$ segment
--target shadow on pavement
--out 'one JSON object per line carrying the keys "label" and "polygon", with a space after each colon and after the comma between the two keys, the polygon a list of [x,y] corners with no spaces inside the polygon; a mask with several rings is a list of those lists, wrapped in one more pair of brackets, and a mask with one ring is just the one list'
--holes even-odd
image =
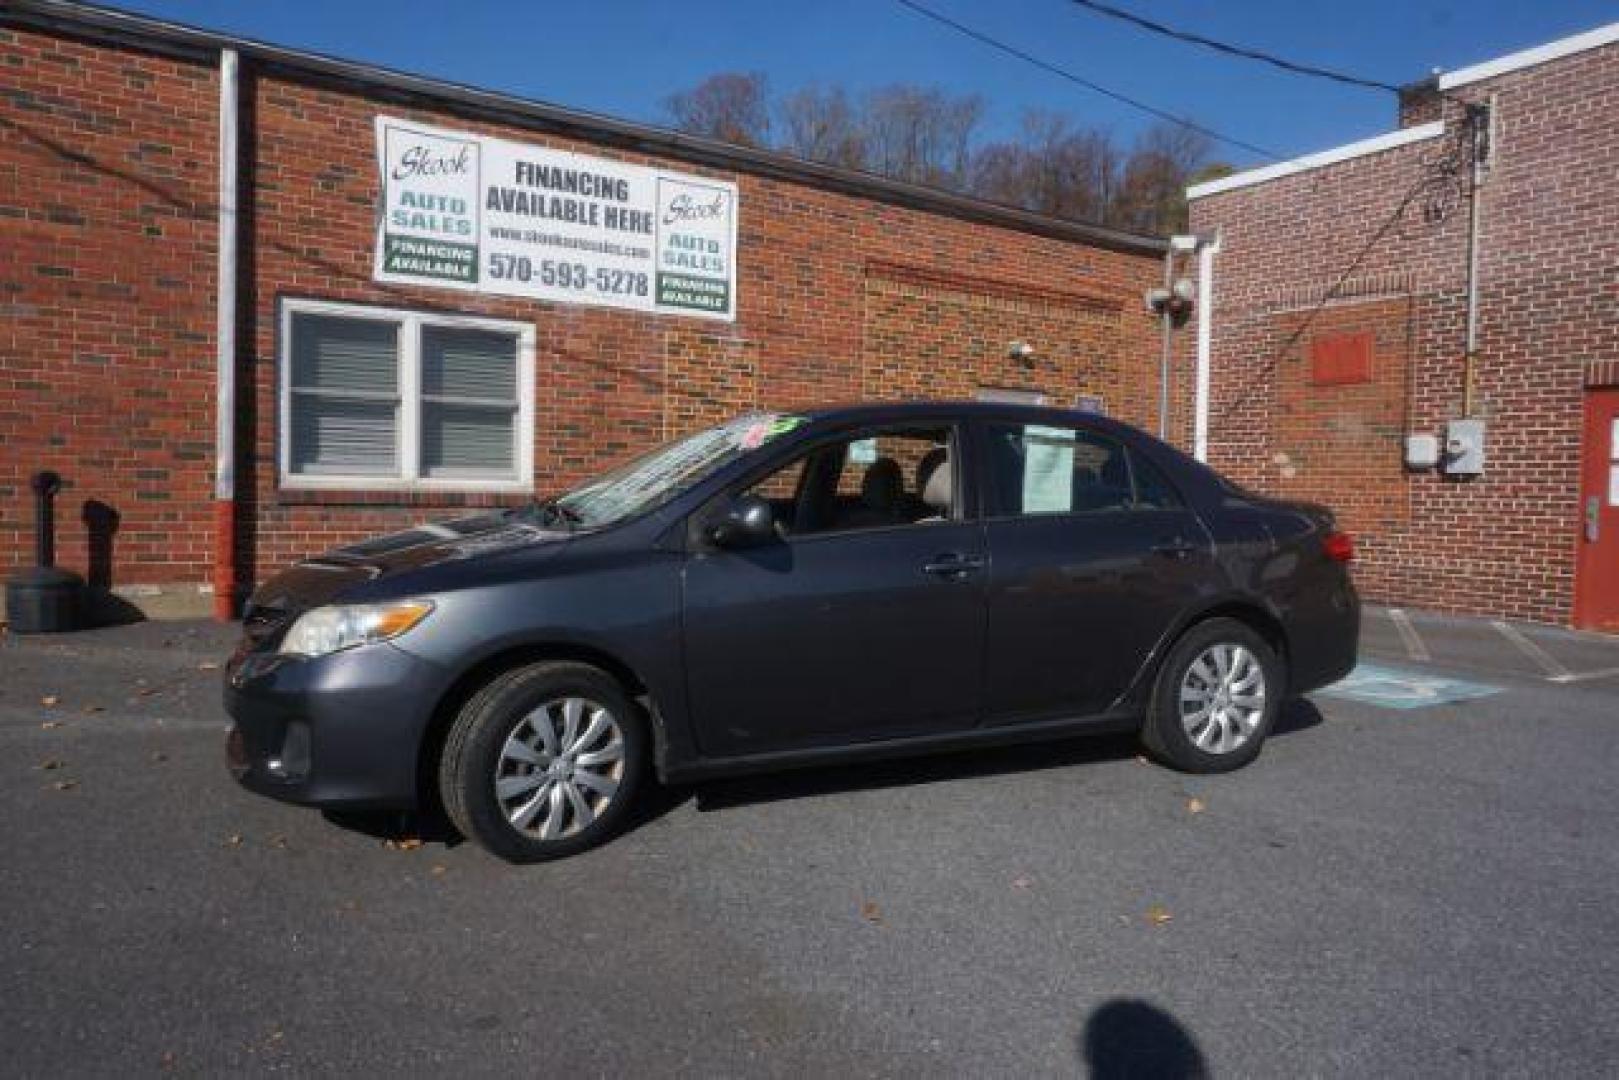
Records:
{"label": "shadow on pavement", "polygon": [[[946,752],[863,763],[823,766],[705,782],[691,786],[668,786],[655,782],[647,783],[639,795],[623,833],[632,832],[664,816],[695,797],[699,812],[845,792],[917,785],[1129,759],[1143,753],[1134,732],[1114,732],[1052,741]],[[335,826],[386,841],[418,840],[453,848],[465,840],[436,804],[416,811],[372,811],[322,810],[323,817]],[[1322,713],[1307,698],[1287,702],[1271,736],[1285,736],[1314,727],[1323,721]]]}
{"label": "shadow on pavement", "polygon": [[1193,1036],[1169,1013],[1142,1000],[1118,998],[1106,1002],[1091,1013],[1080,1039],[1080,1053],[1091,1077],[1100,1080],[1119,1078],[1182,1078],[1189,1080],[1208,1077],[1210,1073],[1205,1059]]}
{"label": "shadow on pavement", "polygon": [[[466,841],[435,800],[434,805],[415,811],[368,811],[327,809],[322,811],[323,818],[337,827],[381,840],[394,842],[418,840],[425,844],[439,844],[453,849]],[[693,798],[689,789],[669,788],[654,781],[645,784],[637,796],[621,835],[626,834],[653,822]]]}
{"label": "shadow on pavement", "polygon": [[[935,783],[1129,759],[1143,753],[1134,732],[1112,732],[1044,742],[951,751],[919,756],[853,764],[830,765],[705,782],[697,787],[697,808],[705,813],[740,806],[855,791]],[[1284,706],[1271,737],[1283,737],[1315,727],[1324,720],[1320,711],[1309,699],[1294,699]]]}

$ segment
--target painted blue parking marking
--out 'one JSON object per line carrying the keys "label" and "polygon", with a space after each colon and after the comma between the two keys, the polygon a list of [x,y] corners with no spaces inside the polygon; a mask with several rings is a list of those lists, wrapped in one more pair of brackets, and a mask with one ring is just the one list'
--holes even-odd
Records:
{"label": "painted blue parking marking", "polygon": [[1341,681],[1321,690],[1320,694],[1364,703],[1387,709],[1408,710],[1481,698],[1501,692],[1501,687],[1363,662]]}

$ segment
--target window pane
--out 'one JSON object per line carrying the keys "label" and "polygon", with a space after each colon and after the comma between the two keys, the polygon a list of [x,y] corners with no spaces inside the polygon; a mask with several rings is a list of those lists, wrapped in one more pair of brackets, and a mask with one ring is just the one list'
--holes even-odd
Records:
{"label": "window pane", "polygon": [[1161,471],[1141,454],[1133,452],[1131,460],[1136,486],[1136,503],[1139,508],[1158,509],[1174,509],[1184,505],[1178,494]]}
{"label": "window pane", "polygon": [[422,391],[425,396],[510,402],[517,401],[517,338],[510,333],[425,326],[422,330]]}
{"label": "window pane", "polygon": [[398,386],[398,324],[383,320],[298,314],[292,318],[291,382],[294,388],[386,395],[396,394]]}
{"label": "window pane", "polygon": [[995,425],[990,428],[991,467],[995,481],[992,512],[998,515],[1057,513],[1127,509],[1134,503],[1129,470],[1123,447],[1112,440],[1070,428],[1035,425]]}
{"label": "window pane", "polygon": [[[751,491],[768,499],[776,511],[777,523],[783,533],[801,535],[941,522],[952,519],[955,505],[950,458],[951,432],[949,428],[892,430],[822,445],[751,487]],[[940,469],[944,473],[931,484]]]}
{"label": "window pane", "polygon": [[394,476],[398,473],[397,450],[398,406],[394,403],[296,392],[292,395],[289,456],[292,473],[314,475],[333,474],[373,476]]}
{"label": "window pane", "polygon": [[423,475],[431,477],[515,477],[515,407],[450,404],[424,400],[422,407],[421,466]]}

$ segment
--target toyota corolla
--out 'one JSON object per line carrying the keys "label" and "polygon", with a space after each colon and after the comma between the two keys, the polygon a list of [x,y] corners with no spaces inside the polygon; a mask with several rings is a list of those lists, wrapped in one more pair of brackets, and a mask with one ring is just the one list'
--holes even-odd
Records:
{"label": "toyota corolla", "polygon": [[227,668],[230,768],[248,789],[293,803],[402,809],[440,801],[457,829],[506,860],[534,861],[572,854],[612,836],[648,777],[671,784],[730,774],[1132,729],[1156,759],[1181,770],[1220,773],[1255,759],[1285,700],[1341,678],[1354,665],[1360,607],[1348,571],[1354,545],[1325,508],[1252,495],[1159,440],[1099,415],[1005,404],[933,402],[749,415],[673,441],[568,492],[519,508],[415,528],[304,560],[260,587],[244,614],[244,640]]}

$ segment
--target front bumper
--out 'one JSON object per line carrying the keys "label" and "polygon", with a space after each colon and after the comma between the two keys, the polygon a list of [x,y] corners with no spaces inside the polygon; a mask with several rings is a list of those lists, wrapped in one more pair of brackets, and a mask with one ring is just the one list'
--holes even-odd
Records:
{"label": "front bumper", "polygon": [[432,710],[445,685],[441,670],[435,665],[385,643],[362,646],[317,658],[290,657],[241,649],[227,664],[224,703],[235,723],[227,740],[227,759],[232,773],[247,789],[284,801],[306,805],[357,808],[410,808],[418,802],[418,756]]}

